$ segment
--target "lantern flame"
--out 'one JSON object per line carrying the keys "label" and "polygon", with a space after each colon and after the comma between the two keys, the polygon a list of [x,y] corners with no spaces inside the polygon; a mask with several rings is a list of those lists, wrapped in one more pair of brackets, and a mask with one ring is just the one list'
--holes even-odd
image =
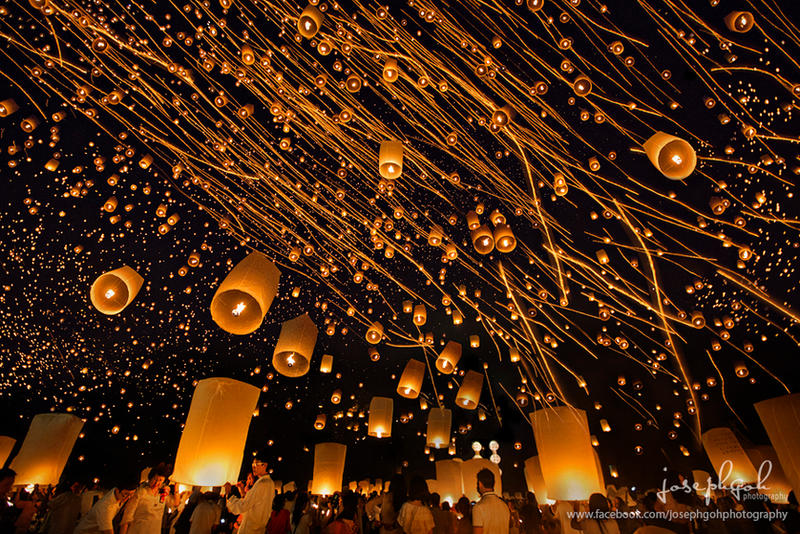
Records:
{"label": "lantern flame", "polygon": [[106,299],[111,299],[117,293],[113,290],[115,289],[108,289],[105,293],[104,295]]}
{"label": "lantern flame", "polygon": [[243,302],[241,302],[236,305],[232,311],[232,315],[238,317],[239,317],[246,307],[246,304]]}

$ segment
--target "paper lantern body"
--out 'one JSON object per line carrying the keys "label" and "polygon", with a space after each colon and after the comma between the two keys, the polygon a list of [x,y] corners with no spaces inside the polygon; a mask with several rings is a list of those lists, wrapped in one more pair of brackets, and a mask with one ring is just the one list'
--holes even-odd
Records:
{"label": "paper lantern body", "polygon": [[323,23],[324,17],[323,13],[313,5],[308,5],[301,14],[298,20],[298,31],[305,39],[312,39],[319,31]]}
{"label": "paper lantern body", "polygon": [[480,396],[483,382],[483,374],[473,371],[468,371],[464,378],[456,396],[456,404],[460,407],[466,409],[473,410],[477,407],[480,400]]}
{"label": "paper lantern body", "polygon": [[782,468],[796,495],[800,495],[800,394],[796,393],[762,401],[755,404],[755,408],[772,444]]}
{"label": "paper lantern body", "polygon": [[757,446],[746,450],[747,454],[755,468],[759,472],[763,487],[758,490],[760,494],[767,496],[773,504],[789,504],[788,496],[792,488],[785,474],[773,446]]}
{"label": "paper lantern body", "polygon": [[531,414],[531,418],[536,442],[540,464],[549,500],[587,500],[593,492],[605,493],[597,474],[597,469],[585,412],[565,406],[540,409]]}
{"label": "paper lantern body", "polygon": [[39,484],[45,486],[58,484],[60,477],[83,426],[83,420],[71,414],[48,413],[36,415],[31,422],[29,429],[18,453],[11,462],[10,466],[17,474],[15,481],[15,485]]}
{"label": "paper lantern body", "polygon": [[425,364],[419,360],[411,359],[407,363],[401,376],[398,382],[397,393],[403,397],[413,399],[418,397],[420,392],[425,372]]}
{"label": "paper lantern body", "polygon": [[347,447],[344,445],[330,442],[316,444],[315,449],[313,475],[312,494],[328,496],[341,489]]}
{"label": "paper lantern body", "polygon": [[277,293],[280,275],[280,270],[260,252],[254,250],[231,270],[215,292],[211,305],[211,315],[215,323],[227,332],[238,335],[245,335],[257,330]]}
{"label": "paper lantern body", "polygon": [[380,438],[385,437],[390,437],[391,435],[393,416],[393,399],[385,397],[376,397],[372,398],[369,409],[368,431],[368,435]]}
{"label": "paper lantern body", "polygon": [[272,362],[276,370],[281,374],[288,377],[297,377],[305,375],[309,369],[311,359],[316,342],[318,333],[316,326],[307,313],[283,323],[279,337],[275,347]]}
{"label": "paper lantern body", "polygon": [[232,379],[215,377],[199,381],[195,389],[176,455],[175,465],[171,480],[188,485],[212,487],[238,481],[249,425],[260,394],[260,388]]}
{"label": "paper lantern body", "polygon": [[320,370],[321,373],[331,373],[333,364],[333,356],[328,354],[324,354],[321,359]]}
{"label": "paper lantern body", "polygon": [[745,483],[755,483],[758,477],[757,471],[747,454],[730,428],[712,428],[701,435],[701,440],[704,448],[722,484],[729,486],[738,481]]}
{"label": "paper lantern body", "polygon": [[477,473],[484,468],[490,469],[495,474],[495,479],[494,492],[499,495],[502,495],[502,489],[501,474],[497,465],[485,458],[473,458],[463,462],[461,467],[462,477],[462,482],[464,494],[472,501],[476,501],[480,499],[480,495],[477,489]]}
{"label": "paper lantern body", "polygon": [[697,486],[697,493],[701,498],[705,497],[709,487],[709,479],[711,478],[710,474],[706,471],[702,470],[692,470],[692,474],[694,482]]}
{"label": "paper lantern body", "polygon": [[604,488],[606,487],[603,468],[602,463],[596,449],[592,448],[593,452],[597,474],[597,476],[600,486]]}
{"label": "paper lantern body", "polygon": [[440,354],[436,361],[436,366],[439,371],[445,374],[450,374],[454,371],[455,367],[460,359],[462,354],[462,348],[461,344],[454,341],[448,341],[446,345]]}
{"label": "paper lantern body", "polygon": [[450,409],[431,408],[428,416],[426,441],[428,447],[438,448],[447,448],[450,442],[451,422],[452,413]]}
{"label": "paper lantern body", "polygon": [[644,150],[653,165],[666,177],[673,180],[681,180],[686,178],[694,171],[697,160],[696,154],[692,146],[684,140],[666,133],[659,131],[649,138],[643,145]]}
{"label": "paper lantern body", "polygon": [[0,467],[5,466],[14,447],[16,443],[16,439],[6,436],[0,436]]}
{"label": "paper lantern body", "polygon": [[403,143],[399,141],[383,141],[380,146],[379,157],[379,171],[381,176],[386,179],[391,180],[397,179],[401,176],[403,167]]}
{"label": "paper lantern body", "polygon": [[92,285],[90,291],[90,300],[97,310],[106,315],[114,315],[120,312],[132,302],[138,293],[143,283],[143,279],[132,267],[124,266],[105,273],[98,277]]}
{"label": "paper lantern body", "polygon": [[534,493],[538,502],[542,505],[547,504],[548,497],[546,488],[540,465],[538,456],[534,456],[527,459],[524,464],[524,470],[527,486],[529,491]]}
{"label": "paper lantern body", "polygon": [[441,460],[435,462],[436,472],[437,488],[442,501],[447,501],[452,505],[458,501],[464,493],[461,471],[462,461],[457,458],[452,460]]}

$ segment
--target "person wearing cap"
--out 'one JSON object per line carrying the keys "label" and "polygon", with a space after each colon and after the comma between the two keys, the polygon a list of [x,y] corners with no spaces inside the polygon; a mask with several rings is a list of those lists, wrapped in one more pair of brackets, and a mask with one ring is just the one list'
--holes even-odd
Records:
{"label": "person wearing cap", "polygon": [[242,518],[238,534],[264,534],[272,509],[272,503],[275,493],[275,485],[267,473],[267,463],[265,455],[258,453],[254,458],[252,464],[252,476],[257,479],[250,489],[245,492],[245,485],[238,481],[237,486],[241,496],[231,495],[232,484],[226,482],[225,491],[227,496],[227,509],[234,514],[242,514]]}

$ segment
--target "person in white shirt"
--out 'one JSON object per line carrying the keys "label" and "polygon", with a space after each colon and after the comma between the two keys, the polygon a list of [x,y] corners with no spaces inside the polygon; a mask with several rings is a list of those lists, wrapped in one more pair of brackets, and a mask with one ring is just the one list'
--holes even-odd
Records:
{"label": "person in white shirt", "polygon": [[397,521],[402,530],[406,534],[432,534],[435,525],[432,513],[428,507],[423,503],[427,500],[429,495],[426,480],[419,476],[415,476],[410,480],[408,495],[408,500],[402,505],[398,514]]}
{"label": "person in white shirt", "polygon": [[510,512],[507,505],[494,491],[495,478],[493,472],[488,469],[481,469],[477,475],[477,489],[481,496],[480,500],[473,506],[472,513],[473,534],[509,534]]}
{"label": "person in white shirt", "polygon": [[190,519],[191,523],[189,534],[211,534],[213,529],[220,521],[222,511],[218,503],[218,495],[209,492],[202,495]]}
{"label": "person in white shirt", "polygon": [[107,493],[99,500],[94,505],[81,519],[75,529],[73,534],[113,534],[113,520],[121,508],[134,492],[137,484],[133,483],[116,487]]}
{"label": "person in white shirt", "polygon": [[267,465],[266,457],[262,452],[253,457],[252,470],[253,477],[257,479],[251,488],[245,492],[245,486],[242,482],[237,483],[241,497],[230,495],[232,485],[226,482],[225,489],[227,497],[227,508],[231,513],[244,515],[237,534],[264,534],[272,509],[272,503],[275,493],[275,485],[267,473]]}
{"label": "person in white shirt", "polygon": [[161,491],[166,478],[167,471],[163,464],[151,469],[148,474],[148,480],[137,488],[135,493],[126,504],[120,524],[120,534],[161,534],[165,506],[168,497],[170,506],[177,504],[173,496],[162,496]]}

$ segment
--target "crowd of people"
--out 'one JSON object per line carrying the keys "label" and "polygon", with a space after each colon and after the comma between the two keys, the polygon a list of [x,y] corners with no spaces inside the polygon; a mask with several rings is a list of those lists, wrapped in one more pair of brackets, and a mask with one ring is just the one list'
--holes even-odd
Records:
{"label": "crowd of people", "polygon": [[[682,491],[663,495],[654,490],[643,492],[594,493],[587,502],[539,503],[532,492],[524,498],[505,499],[494,491],[496,475],[489,469],[480,470],[474,485],[481,497],[473,503],[464,495],[453,504],[430,491],[423,477],[395,474],[385,491],[363,494],[347,490],[323,497],[300,491],[279,492],[270,478],[266,458],[256,454],[248,479],[203,493],[200,488],[183,491],[168,481],[169,471],[162,465],[150,469],[145,482],[123,481],[104,492],[96,486],[84,487],[77,483],[60,485],[54,488],[14,488],[14,472],[7,468],[0,470],[0,534],[459,534],[800,534],[800,511],[792,493],[787,504],[775,506],[766,499],[718,490],[712,496]],[[750,517],[725,517],[716,512],[751,511]],[[759,513],[782,511],[771,518]]]}

